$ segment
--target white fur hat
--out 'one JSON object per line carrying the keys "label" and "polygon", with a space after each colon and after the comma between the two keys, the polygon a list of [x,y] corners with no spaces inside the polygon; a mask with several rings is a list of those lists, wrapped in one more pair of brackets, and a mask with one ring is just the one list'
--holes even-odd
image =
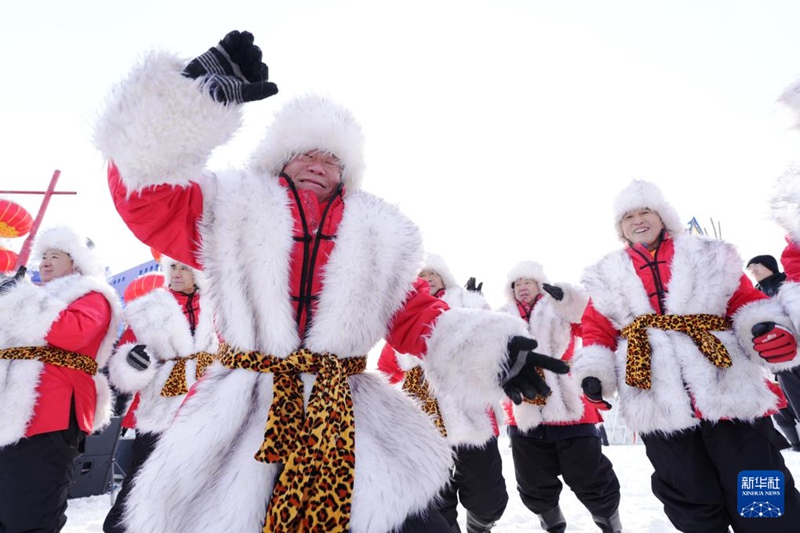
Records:
{"label": "white fur hat", "polygon": [[445,290],[460,286],[459,285],[443,258],[439,255],[435,254],[426,254],[421,270],[431,270],[438,274],[442,279],[443,285]]}
{"label": "white fur hat", "polygon": [[504,290],[507,300],[512,301],[515,299],[512,284],[518,279],[522,278],[535,280],[540,285],[544,283],[549,283],[548,279],[544,273],[542,265],[533,261],[521,261],[509,270]]}
{"label": "white fur hat", "polygon": [[75,268],[80,274],[88,276],[104,277],[104,269],[102,264],[94,251],[94,245],[91,240],[66,226],[58,226],[41,231],[37,236],[31,257],[29,261],[38,264],[46,251],[52,249],[58,250],[69,254],[73,262]]}
{"label": "white fur hat", "polygon": [[787,87],[778,98],[778,102],[784,105],[793,116],[795,121],[794,127],[800,130],[800,78]]}
{"label": "white fur hat", "polygon": [[162,253],[159,262],[160,266],[165,279],[165,288],[168,288],[170,284],[171,278],[170,272],[173,265],[180,264],[186,265],[192,272],[195,286],[199,289],[201,294],[204,293],[207,286],[206,279],[202,272],[173,258],[169,257]]}
{"label": "white fur hat", "polygon": [[308,95],[292,100],[276,113],[273,123],[268,129],[265,137],[252,156],[251,165],[256,171],[277,176],[288,162],[295,156],[312,150],[318,150],[332,154],[340,160],[343,166],[342,179],[344,186],[349,190],[357,190],[360,186],[365,166],[363,150],[364,139],[361,128],[349,110],[321,96],[315,95]]}
{"label": "white fur hat", "polygon": [[615,228],[620,239],[625,241],[622,231],[621,223],[625,214],[635,210],[646,208],[658,213],[667,231],[674,235],[683,232],[685,225],[681,223],[678,213],[664,198],[658,187],[652,183],[641,180],[634,180],[616,196],[613,206]]}

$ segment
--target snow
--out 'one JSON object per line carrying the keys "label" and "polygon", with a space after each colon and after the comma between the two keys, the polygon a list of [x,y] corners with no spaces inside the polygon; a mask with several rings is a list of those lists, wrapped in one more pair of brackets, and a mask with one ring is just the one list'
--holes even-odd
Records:
{"label": "snow", "polygon": [[[603,448],[605,454],[613,462],[622,490],[620,512],[624,531],[646,531],[650,533],[663,533],[676,531],[665,516],[660,503],[652,494],[650,488],[650,477],[652,470],[643,445],[614,445]],[[518,533],[522,531],[540,531],[537,518],[523,506],[516,491],[508,437],[501,437],[500,446],[505,477],[510,499],[505,513],[494,529],[493,533]],[[97,533],[102,531],[102,522],[110,506],[110,499],[108,494],[70,500],[67,512],[68,520],[62,533]],[[589,513],[578,501],[570,490],[565,486],[561,498],[561,506],[568,523],[568,531],[575,533],[595,533],[599,530],[592,521]],[[784,451],[783,455],[796,480],[800,475],[800,452]],[[464,531],[464,514],[461,510],[459,517]]]}

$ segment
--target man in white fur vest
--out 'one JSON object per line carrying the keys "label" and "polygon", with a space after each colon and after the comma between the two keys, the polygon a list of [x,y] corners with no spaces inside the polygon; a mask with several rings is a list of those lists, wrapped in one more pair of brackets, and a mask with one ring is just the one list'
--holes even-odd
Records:
{"label": "man in white fur vest", "polygon": [[[457,521],[457,510],[459,501],[467,511],[466,526],[468,533],[488,533],[501,517],[507,505],[508,498],[497,441],[499,430],[494,410],[488,406],[484,421],[464,420],[464,416],[472,414],[461,412],[458,395],[451,398],[446,391],[431,391],[425,376],[425,363],[416,357],[398,352],[387,342],[382,352],[377,366],[389,377],[390,382],[403,381],[403,390],[418,399],[424,412],[433,417],[437,426],[453,448],[455,455],[455,466],[452,478],[443,492],[438,508],[448,523],[452,532],[460,532],[460,527]],[[466,290],[461,288],[442,257],[435,254],[427,254],[418,277],[428,283],[430,294],[444,301],[450,309],[491,309],[483,295],[477,290]]]}
{"label": "man in white fur vest", "polygon": [[[767,370],[777,371],[798,365],[795,327],[779,299],[770,299],[756,289],[742,271],[742,261],[734,247],[723,241],[684,233],[679,217],[654,184],[638,180],[625,187],[614,203],[614,223],[625,248],[610,254],[585,270],[582,280],[591,297],[582,321],[583,347],[576,354],[572,370],[590,398],[599,403],[617,393],[619,407],[628,427],[640,434],[653,467],[652,487],[674,526],[681,531],[726,531],[730,524],[736,532],[795,532],[800,521],[800,495],[779,451],[787,445],[768,417],[777,410],[780,398],[766,377]],[[783,472],[785,507],[781,518],[755,519],[741,516],[737,504],[740,471],[766,470]],[[800,307],[790,310],[796,316]]]}
{"label": "man in white fur vest", "polygon": [[443,531],[424,514],[450,475],[451,448],[416,404],[377,373],[364,372],[368,350],[384,336],[401,351],[428,359],[428,378],[439,386],[457,391],[464,411],[482,419],[486,405],[509,393],[532,395],[547,388],[524,371],[539,366],[566,371],[561,361],[532,352],[535,345],[521,321],[487,311],[450,309],[415,281],[422,255],[420,231],[398,209],[359,189],[364,167],[362,130],[349,111],[319,96],[293,99],[280,110],[246,169],[212,173],[203,168],[213,149],[226,142],[240,125],[242,104],[277,93],[250,33],[233,31],[208,52],[189,62],[161,52],[149,55],[113,92],[94,134],[109,165],[109,184],[116,206],[129,228],[146,244],[204,272],[209,282],[209,299],[221,337],[220,364],[208,368],[137,475],[123,515],[126,528],[137,533],[189,532],[236,533],[315,531],[338,532]]}
{"label": "man in white fur vest", "polygon": [[107,533],[123,533],[125,529],[121,522],[126,502],[136,474],[153,449],[160,435],[168,428],[190,388],[205,373],[218,349],[219,341],[214,329],[211,310],[200,302],[207,287],[202,273],[170,257],[162,256],[161,265],[167,279],[168,289],[156,289],[127,303],[123,316],[127,328],[109,362],[109,376],[113,385],[123,392],[134,394],[133,399],[123,422],[124,427],[137,429],[132,452],[132,463],[114,504],[105,519],[103,529]]}
{"label": "man in white fur vest", "polygon": [[[549,396],[526,400],[518,404],[505,403],[509,433],[519,495],[526,507],[538,516],[543,529],[551,533],[566,531],[566,520],[559,506],[559,499],[562,487],[561,477],[592,515],[593,519],[603,532],[621,532],[619,512],[620,486],[610,461],[603,453],[596,424],[603,421],[596,405],[586,399],[572,376],[545,372],[544,377],[553,392]],[[531,335],[539,341],[540,349],[569,361],[579,340],[581,317],[589,298],[582,289],[566,283],[550,285],[541,265],[533,261],[521,261],[509,271],[505,286],[507,303],[499,310],[522,318],[527,322]]]}
{"label": "man in white fur vest", "polygon": [[104,277],[104,270],[88,240],[65,226],[40,232],[31,257],[38,259],[42,285],[33,285],[21,269],[16,276],[0,280],[0,441],[0,532],[59,532],[66,522],[67,494],[73,478],[73,463],[83,450],[85,436],[106,426],[111,416],[111,392],[105,377],[98,372],[108,360],[116,337],[120,314],[119,297]]}

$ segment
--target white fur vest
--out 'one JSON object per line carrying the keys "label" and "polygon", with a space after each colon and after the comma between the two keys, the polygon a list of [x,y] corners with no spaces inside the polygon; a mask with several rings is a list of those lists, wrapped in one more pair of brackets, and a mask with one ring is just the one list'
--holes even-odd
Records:
{"label": "white fur vest", "polygon": [[[72,302],[92,292],[98,292],[106,298],[112,310],[112,316],[108,331],[95,358],[100,369],[106,364],[117,336],[121,311],[118,295],[104,279],[74,274],[59,278],[38,287],[25,280],[0,296],[0,348],[32,346],[47,346],[46,337],[54,321]],[[13,444],[24,436],[33,415],[38,398],[37,389],[44,363],[30,359],[30,361],[0,361],[0,405],[2,409],[2,422],[0,426],[0,446]],[[97,397],[93,430],[99,430],[108,423],[111,413],[111,393],[105,376],[99,373],[94,376]]]}
{"label": "white fur vest", "polygon": [[[642,433],[661,432],[667,434],[698,425],[694,407],[708,420],[733,419],[752,420],[775,408],[777,399],[765,383],[767,365],[752,348],[751,326],[761,321],[773,321],[791,328],[790,321],[776,300],[758,300],[745,305],[734,314],[732,330],[714,332],[727,349],[733,363],[730,368],[717,368],[705,358],[691,339],[684,333],[648,328],[648,338],[652,348],[652,386],[649,391],[629,386],[624,383],[627,341],[620,336],[615,353],[600,345],[586,346],[576,353],[573,371],[578,379],[593,375],[601,380],[604,396],[610,399],[616,391],[619,395],[617,405],[629,428]],[[671,262],[671,278],[665,303],[666,313],[674,315],[709,314],[724,316],[730,299],[738,287],[742,276],[741,261],[734,247],[722,241],[702,237],[683,235],[674,238],[674,256]],[[583,281],[598,312],[607,317],[618,331],[641,315],[654,313],[643,285],[624,249],[610,254],[584,271]]]}
{"label": "white fur vest", "polygon": [[[172,421],[185,396],[161,397],[161,391],[176,363],[174,359],[187,357],[200,352],[216,353],[219,343],[214,329],[209,306],[201,305],[194,335],[179,303],[167,290],[157,289],[129,303],[124,310],[123,319],[136,336],[136,342],[119,345],[109,361],[109,376],[113,384],[122,391],[132,393],[139,392],[140,402],[136,411],[136,428],[142,431],[154,433],[163,432]],[[127,363],[127,355],[136,344],[144,344],[148,353],[152,358],[151,364],[146,370],[137,370]],[[186,380],[189,387],[196,381],[196,358],[186,362]]]}

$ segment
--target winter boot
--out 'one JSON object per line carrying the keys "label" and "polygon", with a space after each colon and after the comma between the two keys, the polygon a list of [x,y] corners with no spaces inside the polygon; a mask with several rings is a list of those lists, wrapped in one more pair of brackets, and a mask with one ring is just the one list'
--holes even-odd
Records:
{"label": "winter boot", "polygon": [[778,425],[781,431],[789,442],[793,451],[800,451],[800,435],[799,437],[796,425]]}
{"label": "winter boot", "polygon": [[592,516],[593,519],[603,533],[618,533],[622,532],[622,528],[618,510],[617,510],[608,518]]}
{"label": "winter boot", "polygon": [[467,533],[489,533],[496,522],[482,518],[470,512],[467,513],[466,527]]}
{"label": "winter boot", "polygon": [[538,515],[542,529],[543,529],[549,533],[564,533],[566,530],[566,520],[559,506]]}

